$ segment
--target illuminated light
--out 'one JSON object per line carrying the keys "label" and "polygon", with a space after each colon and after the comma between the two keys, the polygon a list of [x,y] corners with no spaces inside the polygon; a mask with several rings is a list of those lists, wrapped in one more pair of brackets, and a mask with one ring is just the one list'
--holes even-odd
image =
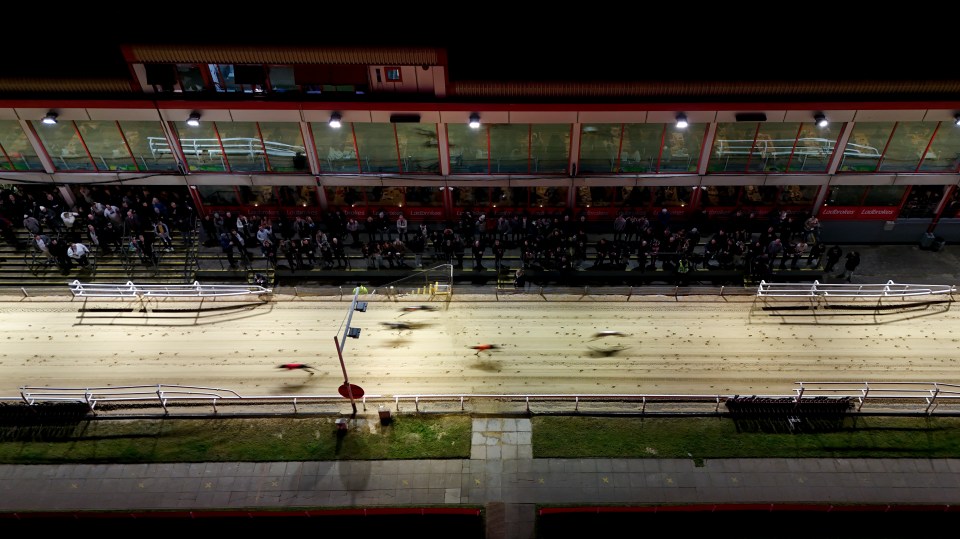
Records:
{"label": "illuminated light", "polygon": [[471,113],[469,120],[469,124],[468,122],[469,127],[476,129],[480,127],[481,124],[480,119],[480,115],[477,113]]}
{"label": "illuminated light", "polygon": [[186,124],[191,127],[197,127],[200,125],[200,121],[201,115],[197,112],[192,112],[186,121]]}
{"label": "illuminated light", "polygon": [[50,111],[41,119],[41,123],[48,125],[53,125],[57,123],[58,114],[56,112]]}
{"label": "illuminated light", "polygon": [[342,118],[339,112],[333,112],[331,115],[328,123],[330,127],[336,129],[340,128],[342,124],[341,121]]}
{"label": "illuminated light", "polygon": [[676,127],[680,129],[684,129],[689,126],[686,115],[683,113],[678,113],[676,117]]}

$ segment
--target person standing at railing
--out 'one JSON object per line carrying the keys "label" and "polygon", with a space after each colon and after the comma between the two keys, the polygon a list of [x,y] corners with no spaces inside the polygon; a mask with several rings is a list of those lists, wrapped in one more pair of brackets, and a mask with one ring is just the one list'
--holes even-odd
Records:
{"label": "person standing at railing", "polygon": [[398,217],[396,221],[396,228],[398,235],[398,239],[403,242],[408,242],[407,228],[408,230],[408,222],[403,213],[401,212]]}
{"label": "person standing at railing", "polygon": [[829,272],[833,271],[834,266],[838,263],[843,253],[843,252],[839,245],[833,245],[826,253],[826,262],[824,268],[824,272]]}
{"label": "person standing at railing", "polygon": [[154,220],[152,225],[155,238],[159,239],[164,245],[164,251],[167,252],[173,251],[173,246],[169,228],[159,217]]}
{"label": "person standing at railing", "polygon": [[359,248],[361,244],[359,234],[360,228],[360,224],[358,220],[354,217],[350,217],[346,223],[346,230],[350,235],[352,242],[351,247],[355,248]]}
{"label": "person standing at railing", "polygon": [[67,253],[70,258],[74,260],[82,267],[89,267],[89,262],[88,257],[90,250],[85,244],[77,242],[78,243],[71,243],[67,250]]}
{"label": "person standing at railing", "polygon": [[227,257],[230,269],[236,269],[237,265],[234,254],[234,243],[231,238],[230,235],[224,232],[219,237],[219,243],[223,254]]}
{"label": "person standing at railing", "polygon": [[49,246],[51,239],[47,236],[42,234],[34,235],[34,242],[36,247],[40,252],[44,253],[49,261],[56,261],[55,257],[50,253]]}
{"label": "person standing at railing", "polygon": [[268,262],[272,267],[276,268],[277,264],[277,252],[275,244],[268,238],[261,241],[261,252],[263,256]]}
{"label": "person standing at railing", "polygon": [[835,277],[844,279],[849,283],[855,271],[858,267],[860,263],[860,254],[856,251],[849,251],[846,256],[846,260],[843,271]]}

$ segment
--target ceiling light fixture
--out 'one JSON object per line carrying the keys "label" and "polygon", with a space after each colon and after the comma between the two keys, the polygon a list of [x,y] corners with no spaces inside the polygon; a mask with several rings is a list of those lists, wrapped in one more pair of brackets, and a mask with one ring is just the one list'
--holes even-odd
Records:
{"label": "ceiling light fixture", "polygon": [[333,112],[330,116],[329,122],[328,123],[331,128],[338,129],[342,126],[341,120],[342,118],[339,112]]}
{"label": "ceiling light fixture", "polygon": [[814,115],[814,119],[818,127],[825,127],[829,125],[829,122],[826,117],[823,113],[817,113]]}
{"label": "ceiling light fixture", "polygon": [[186,121],[187,126],[196,127],[200,126],[200,121],[201,115],[197,112],[191,112]]}
{"label": "ceiling light fixture", "polygon": [[956,125],[960,126],[960,113],[955,113],[954,116],[955,123]]}
{"label": "ceiling light fixture", "polygon": [[686,115],[683,113],[678,113],[676,117],[676,127],[680,129],[684,129],[688,127],[688,123]]}
{"label": "ceiling light fixture", "polygon": [[41,120],[43,124],[52,125],[57,123],[58,114],[50,110]]}
{"label": "ceiling light fixture", "polygon": [[480,115],[477,113],[471,113],[469,117],[469,124],[468,122],[469,127],[476,129],[480,127],[481,124],[480,119]]}

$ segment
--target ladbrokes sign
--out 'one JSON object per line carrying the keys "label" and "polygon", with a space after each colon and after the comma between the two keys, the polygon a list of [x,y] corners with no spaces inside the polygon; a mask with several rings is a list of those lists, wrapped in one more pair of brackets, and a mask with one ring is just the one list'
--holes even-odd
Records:
{"label": "ladbrokes sign", "polygon": [[858,207],[844,206],[842,207],[823,207],[820,212],[819,218],[823,220],[890,220],[895,219],[899,212],[899,207],[877,207],[873,206],[867,207]]}

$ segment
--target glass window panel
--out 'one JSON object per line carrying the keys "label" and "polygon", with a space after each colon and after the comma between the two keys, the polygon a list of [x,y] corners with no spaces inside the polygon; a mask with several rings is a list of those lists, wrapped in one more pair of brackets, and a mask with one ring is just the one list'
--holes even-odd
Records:
{"label": "glass window panel", "polygon": [[718,123],[717,130],[707,170],[714,173],[731,172],[746,172],[753,151],[754,141],[757,134],[758,122],[737,122],[735,123]]}
{"label": "glass window panel", "polygon": [[365,205],[364,196],[359,187],[339,186],[325,186],[324,191],[328,204],[336,206],[349,206],[353,207],[358,204]]}
{"label": "glass window panel", "polygon": [[645,173],[656,172],[664,133],[664,124],[626,124],[624,128],[620,156],[619,171],[629,173]]}
{"label": "glass window panel", "polygon": [[177,64],[176,68],[180,81],[181,87],[184,92],[201,92],[205,90],[206,83],[203,76],[203,72],[200,65],[196,64]]}
{"label": "glass window panel", "polygon": [[491,173],[530,173],[530,124],[495,124],[489,126],[490,140],[490,154]]}
{"label": "glass window panel", "polygon": [[216,126],[223,150],[226,154],[227,163],[231,172],[263,172],[267,170],[263,143],[260,137],[256,122],[217,122]]}
{"label": "glass window panel", "polygon": [[120,121],[119,125],[128,146],[140,171],[174,171],[178,170],[176,158],[170,147],[160,122],[144,121]]}
{"label": "glass window panel", "polygon": [[759,130],[752,151],[748,171],[753,172],[780,172],[785,171],[793,153],[801,123],[793,122],[761,122],[759,126]]}
{"label": "glass window panel", "polygon": [[184,123],[177,124],[180,129],[177,133],[181,147],[186,158],[188,167],[191,172],[224,172],[228,170],[223,157],[223,152],[219,142],[214,122],[201,122],[199,126],[195,127],[188,126]]}
{"label": "glass window panel", "polygon": [[816,185],[789,185],[784,186],[780,189],[779,200],[782,205],[812,205],[816,200],[820,187]]}
{"label": "glass window panel", "polygon": [[576,192],[576,206],[581,208],[590,207],[609,207],[618,205],[622,198],[622,188],[619,186],[578,186]]}
{"label": "glass window panel", "polygon": [[305,154],[305,148],[299,123],[291,122],[261,122],[258,127],[267,153],[267,162],[270,172],[308,172],[309,170]]}
{"label": "glass window panel", "polygon": [[891,137],[880,166],[880,172],[915,172],[932,138],[936,124],[925,122],[899,122]]}
{"label": "glass window panel", "polygon": [[870,186],[863,204],[865,206],[899,206],[903,200],[904,195],[908,186],[898,185],[893,186]]}
{"label": "glass window panel", "polygon": [[919,171],[924,172],[956,172],[960,166],[960,127],[956,126],[951,122],[941,122],[929,150],[920,166]]}
{"label": "glass window panel", "polygon": [[353,124],[361,167],[361,171],[365,173],[395,173],[400,171],[400,164],[397,143],[397,138],[393,123],[357,123]]}
{"label": "glass window panel", "polygon": [[291,207],[295,206],[306,207],[312,207],[317,205],[316,187],[310,186],[280,186],[276,189],[279,196],[280,204],[285,207]]}
{"label": "glass window panel", "polygon": [[666,132],[659,167],[659,172],[683,172],[696,173],[707,125],[703,124],[691,124],[686,128],[682,129],[677,127],[673,122],[665,125]]}
{"label": "glass window panel", "polygon": [[273,186],[239,186],[240,201],[244,205],[257,207],[262,206],[270,206],[277,205],[278,200],[275,192]]}
{"label": "glass window panel", "polygon": [[531,188],[531,206],[536,207],[546,208],[550,207],[554,208],[567,206],[568,186],[539,186]]}
{"label": "glass window panel", "polygon": [[654,190],[649,186],[623,186],[621,189],[621,194],[623,201],[623,206],[631,208],[650,208],[654,195]]}
{"label": "glass window panel", "polygon": [[218,92],[232,92],[241,91],[235,80],[234,66],[231,64],[209,64],[210,74],[214,81]]}
{"label": "glass window panel", "polygon": [[138,171],[136,165],[127,147],[116,122],[112,121],[77,121],[76,125],[91,156],[97,169],[101,171]]}
{"label": "glass window panel", "polygon": [[881,154],[895,125],[895,122],[864,122],[855,124],[850,137],[844,149],[843,157],[838,169],[839,172],[872,172],[876,171]]}
{"label": "glass window panel", "polygon": [[240,205],[236,193],[234,186],[219,186],[197,185],[196,188],[202,202],[209,205],[227,205],[231,206]]}
{"label": "glass window panel", "polygon": [[489,206],[491,198],[490,187],[454,187],[451,193],[454,208],[455,207]]}
{"label": "glass window panel", "polygon": [[[731,207],[737,205],[741,189],[739,186],[720,186],[710,185],[704,187],[704,192],[701,198],[702,205],[706,207],[724,206]],[[754,186],[748,186],[754,188],[750,193],[755,193],[758,199],[760,195],[759,190]]]}
{"label": "glass window panel", "polygon": [[332,128],[327,123],[317,122],[311,124],[315,147],[320,163],[321,172],[328,173],[341,172],[360,173],[355,150],[352,124],[346,123],[339,129]]}
{"label": "glass window panel", "polygon": [[62,121],[52,125],[43,124],[38,121],[30,121],[46,149],[56,169],[72,171],[79,170],[95,170],[94,166],[88,155],[74,124],[72,121]]}
{"label": "glass window panel", "polygon": [[465,124],[447,124],[447,131],[450,159],[450,167],[451,173],[479,173],[486,174],[490,173],[488,145],[488,126],[482,126],[478,129],[474,129]]}
{"label": "glass window panel", "polygon": [[960,217],[960,189],[954,189],[942,213],[942,218],[955,218]]}
{"label": "glass window panel", "polygon": [[568,174],[570,151],[571,124],[535,124],[531,126],[533,143],[531,151],[532,161],[532,172],[547,174]]}
{"label": "glass window panel", "polygon": [[521,191],[521,196],[518,200],[513,198],[517,188],[492,187],[490,194],[492,207],[497,208],[504,212],[513,209],[526,209],[528,200],[526,188]]}
{"label": "glass window panel", "polygon": [[832,124],[822,128],[813,123],[802,123],[795,148],[787,169],[790,172],[826,172],[831,157],[835,151],[837,139],[841,130],[840,128],[835,128]]}
{"label": "glass window panel", "polygon": [[529,206],[530,202],[530,189],[526,187],[511,187],[505,190],[508,196],[509,204],[518,207],[525,208]]}
{"label": "glass window panel", "polygon": [[443,207],[443,192],[436,187],[427,187],[406,187],[404,190],[405,205],[413,207]]}
{"label": "glass window panel", "polygon": [[403,188],[395,186],[364,186],[360,188],[364,195],[368,206],[399,206],[404,203],[403,192]]}
{"label": "glass window panel", "polygon": [[656,188],[654,200],[655,207],[677,207],[689,204],[692,190],[688,187],[676,186],[662,186]]}
{"label": "glass window panel", "polygon": [[931,218],[935,216],[936,209],[946,192],[948,186],[940,185],[914,185],[911,189],[906,201],[899,213],[899,218]]}
{"label": "glass window panel", "polygon": [[425,174],[440,174],[440,166],[437,124],[422,124],[400,123],[395,125],[397,136],[399,154],[402,160],[403,172]]}
{"label": "glass window panel", "polygon": [[269,66],[269,79],[270,85],[273,91],[278,92],[293,91],[298,89],[297,85],[295,81],[294,70],[293,66]]}
{"label": "glass window panel", "polygon": [[762,186],[748,185],[742,187],[739,199],[739,204],[746,207],[757,206],[772,206],[777,204],[779,189],[777,186]]}
{"label": "glass window panel", "polygon": [[826,205],[837,206],[859,206],[866,191],[867,187],[863,186],[841,186],[832,186],[826,200]]}
{"label": "glass window panel", "polygon": [[620,141],[623,129],[621,124],[583,124],[581,128],[581,141],[578,168],[579,173],[610,173],[615,171],[619,159]]}
{"label": "glass window panel", "polygon": [[24,171],[32,170],[41,171],[43,167],[34,148],[28,139],[19,122],[15,120],[0,120],[0,145],[5,155],[5,159],[0,159],[0,169]]}

